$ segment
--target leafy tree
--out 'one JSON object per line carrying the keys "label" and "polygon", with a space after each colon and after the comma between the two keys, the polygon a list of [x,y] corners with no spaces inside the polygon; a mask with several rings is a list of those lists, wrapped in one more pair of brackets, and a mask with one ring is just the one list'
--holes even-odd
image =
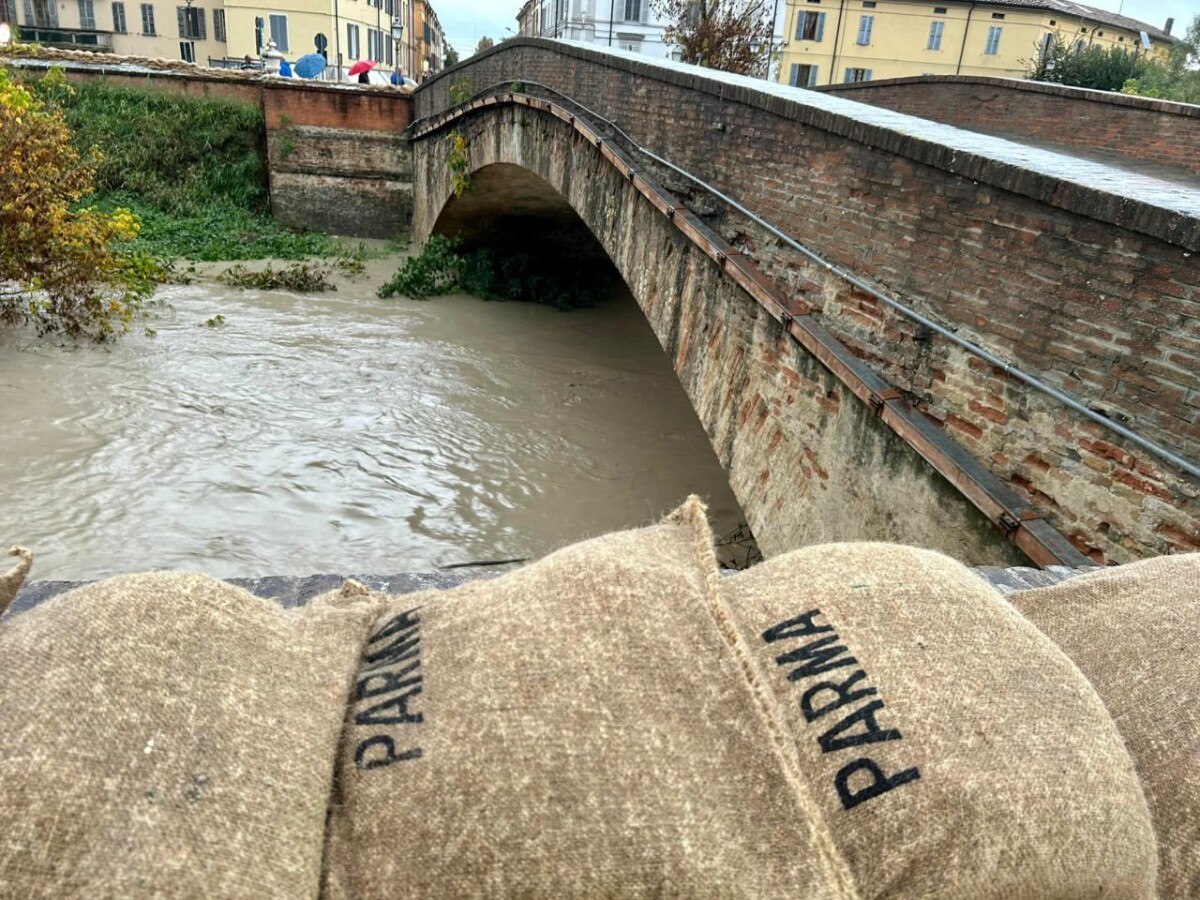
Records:
{"label": "leafy tree", "polygon": [[682,61],[734,73],[760,77],[765,75],[770,58],[775,5],[773,0],[652,0],[651,7],[655,14],[667,23],[663,38],[680,49]]}
{"label": "leafy tree", "polygon": [[483,52],[494,47],[494,40],[487,36],[481,37],[475,49],[476,54]]}
{"label": "leafy tree", "polygon": [[1185,37],[1171,47],[1167,60],[1151,59],[1137,76],[1126,82],[1122,89],[1124,93],[1195,104],[1200,104],[1200,14],[1192,20]]}
{"label": "leafy tree", "polygon": [[1056,33],[1052,43],[1034,59],[1026,61],[1028,77],[1032,80],[1109,91],[1120,91],[1128,80],[1139,77],[1147,62],[1145,55],[1122,47],[1104,47],[1094,44],[1089,46],[1079,42],[1070,45]]}
{"label": "leafy tree", "polygon": [[1147,55],[1138,48],[1131,49],[1095,45],[1087,46],[1080,42],[1069,45],[1057,34],[1051,45],[1034,59],[1025,61],[1028,77],[1034,80],[1131,94],[1190,103],[1200,103],[1200,15],[1189,26],[1186,37],[1171,46],[1166,59]]}
{"label": "leafy tree", "polygon": [[[63,332],[101,340],[124,332],[152,290],[158,267],[151,258],[120,246],[138,236],[139,222],[127,209],[117,209],[108,214],[91,207],[75,208],[80,201],[91,194],[95,174],[103,159],[95,148],[83,154],[74,148],[61,110],[53,100],[43,100],[10,78],[7,70],[0,66],[0,321],[9,325],[31,320],[42,333]],[[71,90],[61,70],[53,68],[43,81],[42,97],[66,96]]]}
{"label": "leafy tree", "polygon": [[451,46],[447,46],[445,57],[445,66],[450,67],[456,65],[460,60],[458,52]]}

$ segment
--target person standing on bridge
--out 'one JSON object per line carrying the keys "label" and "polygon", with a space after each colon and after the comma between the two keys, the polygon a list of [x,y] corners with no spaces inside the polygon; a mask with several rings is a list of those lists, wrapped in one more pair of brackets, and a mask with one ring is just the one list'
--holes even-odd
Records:
{"label": "person standing on bridge", "polygon": [[404,86],[406,82],[404,77],[402,67],[397,66],[391,76],[390,81],[393,86]]}

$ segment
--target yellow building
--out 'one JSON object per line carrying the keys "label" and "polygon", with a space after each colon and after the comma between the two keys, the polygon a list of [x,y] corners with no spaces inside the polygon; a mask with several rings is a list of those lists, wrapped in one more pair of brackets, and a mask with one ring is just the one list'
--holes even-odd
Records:
{"label": "yellow building", "polygon": [[[253,0],[194,0],[181,4],[151,0],[0,0],[0,21],[12,24],[22,40],[75,49],[110,51],[117,54],[191,61],[201,65],[237,67],[248,54],[256,65],[271,40],[287,60],[322,51],[329,62],[328,78],[337,78],[336,63],[340,58],[343,73],[358,60],[376,60],[384,70],[399,65],[407,75],[418,75],[425,59],[436,58],[434,69],[442,68],[445,40],[428,0],[274,0],[266,7]],[[404,25],[399,48],[392,37],[393,19]]]}
{"label": "yellow building", "polygon": [[779,79],[783,83],[807,87],[928,74],[1024,77],[1030,65],[1058,34],[1067,44],[1126,47],[1137,52],[1164,54],[1174,39],[1164,30],[1130,18],[1065,0],[996,0],[989,2],[952,2],[933,0],[789,0]]}

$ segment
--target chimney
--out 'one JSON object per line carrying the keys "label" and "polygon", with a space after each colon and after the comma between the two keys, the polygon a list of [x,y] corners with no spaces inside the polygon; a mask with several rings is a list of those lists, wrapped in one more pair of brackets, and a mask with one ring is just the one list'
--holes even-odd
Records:
{"label": "chimney", "polygon": [[1164,29],[1164,33],[1170,37],[1174,22],[1174,18],[1168,18],[1165,25]]}

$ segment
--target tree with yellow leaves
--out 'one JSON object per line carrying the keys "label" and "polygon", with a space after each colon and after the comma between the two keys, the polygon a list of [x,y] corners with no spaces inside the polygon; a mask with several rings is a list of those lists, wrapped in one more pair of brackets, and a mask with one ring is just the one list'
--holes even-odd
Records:
{"label": "tree with yellow leaves", "polygon": [[[41,333],[56,332],[102,340],[124,333],[152,291],[156,265],[151,258],[122,246],[137,236],[139,221],[125,209],[108,213],[77,205],[91,193],[95,171],[101,160],[95,148],[82,156],[71,144],[70,131],[58,106],[38,99],[0,67],[0,323],[32,322]],[[47,95],[71,90],[60,70],[50,71]]]}

